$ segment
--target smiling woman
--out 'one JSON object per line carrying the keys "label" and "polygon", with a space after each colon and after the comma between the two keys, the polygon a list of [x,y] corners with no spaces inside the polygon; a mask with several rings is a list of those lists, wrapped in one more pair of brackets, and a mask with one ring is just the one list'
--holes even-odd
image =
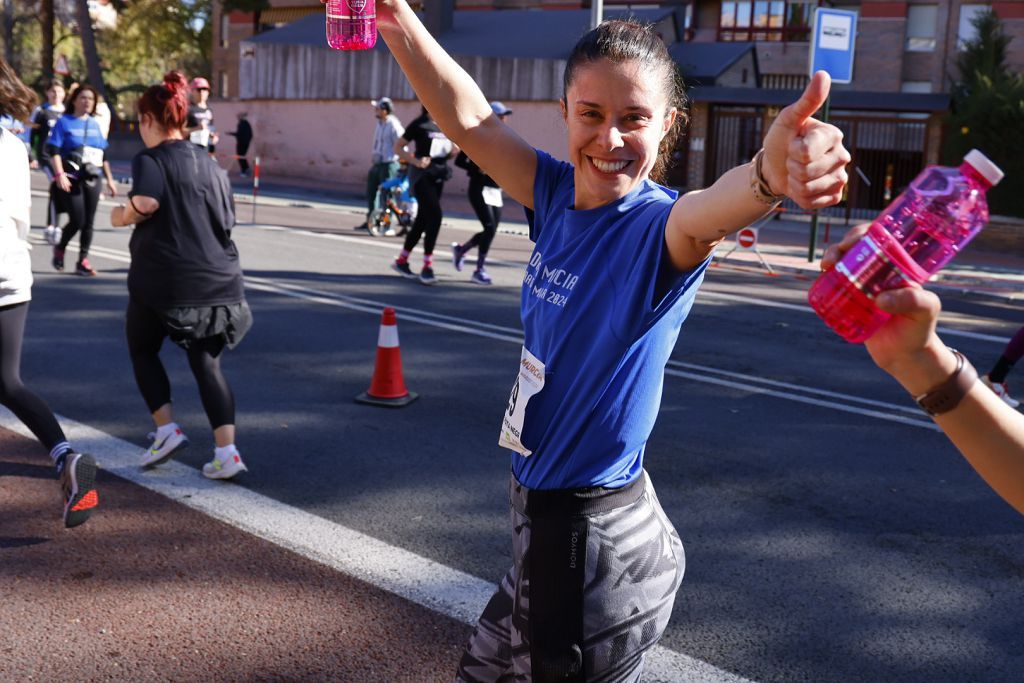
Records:
{"label": "smiling woman", "polygon": [[667,624],[685,565],[681,540],[662,510],[643,464],[646,444],[658,413],[666,364],[690,310],[715,244],[761,216],[785,195],[805,208],[825,207],[840,200],[848,157],[838,129],[810,118],[828,95],[828,75],[817,73],[799,101],[782,111],[769,131],[756,161],[727,171],[712,187],[682,196],[654,182],[685,119],[683,93],[667,49],[652,27],[624,21],[606,21],[581,39],[567,61],[561,105],[568,136],[568,163],[532,147],[499,119],[472,78],[431,37],[404,0],[378,0],[377,13],[380,33],[438,127],[511,196],[527,207],[534,249],[522,281],[521,307],[524,341],[516,376],[499,429],[499,444],[510,450],[510,494],[513,529],[513,565],[483,613],[456,673],[458,681],[639,681],[646,652],[658,641]]}

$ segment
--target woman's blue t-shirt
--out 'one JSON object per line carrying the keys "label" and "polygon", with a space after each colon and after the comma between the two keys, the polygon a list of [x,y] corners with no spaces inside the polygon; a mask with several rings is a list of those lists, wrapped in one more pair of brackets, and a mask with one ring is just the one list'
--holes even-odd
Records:
{"label": "woman's blue t-shirt", "polygon": [[58,119],[56,123],[50,130],[47,140],[47,144],[59,149],[61,156],[65,156],[86,146],[104,150],[108,147],[108,141],[103,137],[100,125],[91,115],[79,118],[69,114],[65,114]]}
{"label": "woman's blue t-shirt", "polygon": [[[679,273],[669,264],[664,235],[667,221],[677,193],[647,180],[618,201],[592,210],[574,211],[574,168],[538,150],[530,238],[536,243],[522,285],[521,314],[525,335],[524,366],[536,373],[535,360],[543,365],[543,386],[526,403],[519,440],[531,455],[512,454],[512,469],[518,481],[531,489],[566,489],[599,486],[619,488],[640,477],[645,446],[659,412],[665,367],[707,268],[707,260],[689,272]],[[510,400],[508,415],[524,394],[517,385]]]}

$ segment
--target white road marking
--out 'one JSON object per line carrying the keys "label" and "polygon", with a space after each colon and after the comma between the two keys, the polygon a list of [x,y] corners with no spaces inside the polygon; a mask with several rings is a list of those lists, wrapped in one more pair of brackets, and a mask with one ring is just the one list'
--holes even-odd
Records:
{"label": "white road marking", "polygon": [[[195,469],[174,461],[151,470],[142,470],[137,466],[144,447],[135,445],[83,424],[57,416],[69,440],[79,450],[93,454],[104,470],[246,532],[466,624],[474,625],[497,586],[489,582],[234,484],[207,480]],[[745,679],[702,661],[657,645],[649,651],[643,680],[653,683],[680,681],[707,683],[751,683]],[[0,408],[0,426],[28,438],[34,438],[28,429],[6,409]]]}
{"label": "white road marking", "polygon": [[[931,430],[938,431],[938,427],[919,411],[911,407],[820,389],[812,388],[680,361],[670,361],[665,375],[683,378],[752,393],[760,394],[816,406]],[[246,285],[248,289],[300,299],[315,303],[338,307],[379,316],[384,307],[393,306],[399,315],[399,322],[414,322],[452,331],[522,345],[523,337],[520,329],[477,322],[469,319],[435,313],[422,309],[393,305],[383,301],[334,293],[256,276],[246,276]],[[92,247],[92,253],[115,261],[130,262],[130,257],[125,252],[105,247]],[[861,406],[872,406],[879,410],[869,409]]]}

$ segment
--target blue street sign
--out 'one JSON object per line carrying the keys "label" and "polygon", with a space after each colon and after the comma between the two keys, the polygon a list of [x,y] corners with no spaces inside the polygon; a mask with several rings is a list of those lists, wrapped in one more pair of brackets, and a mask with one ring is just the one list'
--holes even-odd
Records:
{"label": "blue street sign", "polygon": [[823,70],[829,73],[833,83],[848,83],[852,82],[857,19],[857,12],[818,7],[815,11],[814,26],[810,55],[810,67],[809,72],[812,77],[817,70]]}

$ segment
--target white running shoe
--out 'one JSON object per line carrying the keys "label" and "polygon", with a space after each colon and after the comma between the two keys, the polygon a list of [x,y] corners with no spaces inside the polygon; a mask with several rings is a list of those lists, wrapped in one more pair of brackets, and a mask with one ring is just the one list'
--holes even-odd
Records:
{"label": "white running shoe", "polygon": [[1014,399],[1009,395],[1007,383],[1006,382],[994,383],[990,380],[988,375],[983,375],[981,378],[984,384],[988,387],[1009,406],[1016,409],[1020,406],[1020,401]]}
{"label": "white running shoe", "polygon": [[47,226],[44,232],[45,238],[48,244],[54,246],[58,245],[62,236],[62,228],[55,226]]}
{"label": "white running shoe", "polygon": [[176,428],[172,433],[161,440],[157,440],[155,431],[147,436],[154,441],[149,448],[142,456],[141,467],[146,468],[152,467],[166,462],[176,453],[187,447],[189,442],[180,428]]}
{"label": "white running shoe", "polygon": [[242,472],[248,471],[246,467],[237,451],[226,456],[226,460],[221,460],[215,455],[211,462],[204,464],[202,471],[203,475],[211,479],[228,479],[233,477]]}

